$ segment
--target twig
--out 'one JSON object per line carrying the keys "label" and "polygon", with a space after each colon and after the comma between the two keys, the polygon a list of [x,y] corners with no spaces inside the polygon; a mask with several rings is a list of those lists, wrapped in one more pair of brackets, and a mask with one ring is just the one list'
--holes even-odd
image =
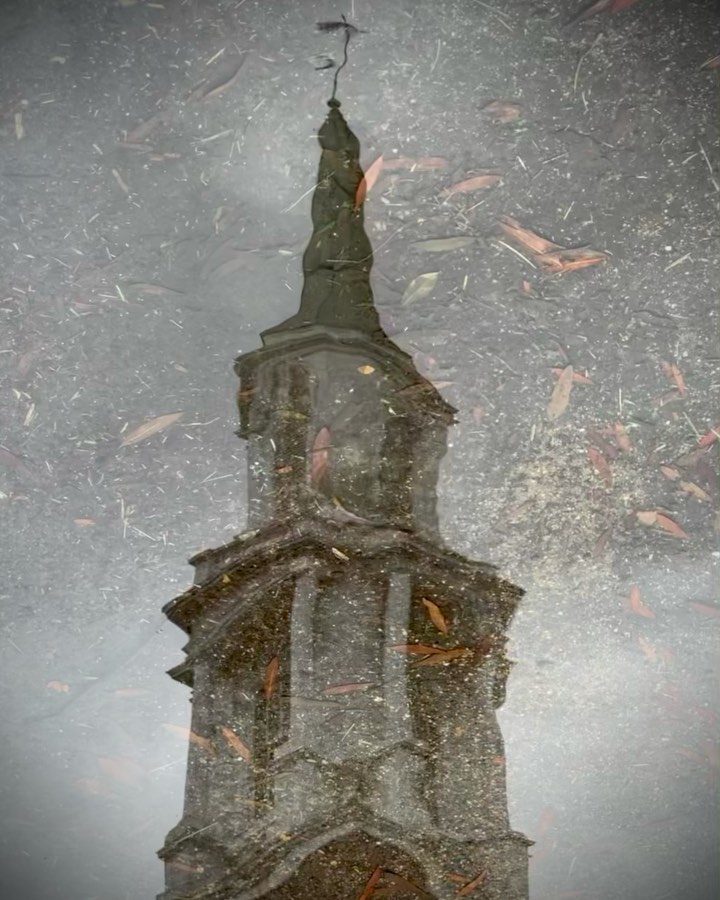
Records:
{"label": "twig", "polygon": [[579,58],[574,77],[573,84],[573,95],[577,94],[577,87],[581,65],[585,59],[595,47],[604,33],[600,31],[590,46]]}

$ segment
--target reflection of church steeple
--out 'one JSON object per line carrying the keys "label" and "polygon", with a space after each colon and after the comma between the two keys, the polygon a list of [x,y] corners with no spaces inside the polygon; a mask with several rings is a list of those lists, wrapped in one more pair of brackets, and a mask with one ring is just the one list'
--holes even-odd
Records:
{"label": "reflection of church steeple", "polygon": [[195,585],[165,607],[168,617],[188,633],[187,659],[170,674],[193,687],[193,718],[184,815],[161,851],[167,874],[166,900],[197,898],[343,900],[358,897],[372,875],[388,897],[450,898],[458,895],[453,873],[479,881],[472,897],[517,900],[527,896],[527,839],[508,829],[502,739],[496,719],[509,667],[504,651],[506,629],[522,593],[486,565],[467,560],[444,547],[437,532],[435,485],[453,410],[381,330],[369,283],[371,250],[356,200],[361,177],[358,143],[333,100],[319,135],[322,153],[312,210],[314,232],[303,259],[304,287],[299,312],[262,335],[263,348],[238,359],[240,435],[248,441],[250,530],[227,545],[195,556]]}

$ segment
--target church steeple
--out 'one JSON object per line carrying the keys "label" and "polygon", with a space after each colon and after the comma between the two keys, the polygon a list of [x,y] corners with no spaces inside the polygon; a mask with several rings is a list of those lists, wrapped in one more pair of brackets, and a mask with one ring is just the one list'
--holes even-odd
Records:
{"label": "church steeple", "polygon": [[305,280],[299,312],[262,335],[263,347],[238,359],[240,435],[248,441],[249,530],[228,544],[194,556],[195,585],[164,607],[169,619],[187,632],[186,660],[169,674],[193,688],[193,711],[184,814],[160,853],[166,864],[166,900],[357,900],[370,879],[389,896],[450,900],[458,895],[451,874],[464,872],[478,900],[526,900],[528,840],[509,829],[501,736],[496,716],[510,667],[504,651],[508,627],[522,593],[486,564],[465,559],[444,546],[437,527],[436,481],[454,411],[381,329],[368,284],[372,257],[357,198],[361,177],[358,143],[333,100],[320,134],[321,163],[312,206],[313,234],[302,262]]}

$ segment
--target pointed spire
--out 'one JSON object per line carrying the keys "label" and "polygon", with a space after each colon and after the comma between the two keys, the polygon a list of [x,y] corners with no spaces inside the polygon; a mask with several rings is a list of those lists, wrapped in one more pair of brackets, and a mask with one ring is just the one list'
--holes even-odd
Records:
{"label": "pointed spire", "polygon": [[362,205],[356,206],[357,193],[364,174],[359,164],[360,144],[340,111],[340,102],[332,98],[328,103],[330,110],[318,134],[321,152],[317,181],[312,202],[313,233],[303,258],[304,283],[299,312],[284,322],[264,332],[263,337],[313,325],[358,331],[378,339],[384,338],[375,307],[369,279],[372,262],[372,247],[364,229]]}

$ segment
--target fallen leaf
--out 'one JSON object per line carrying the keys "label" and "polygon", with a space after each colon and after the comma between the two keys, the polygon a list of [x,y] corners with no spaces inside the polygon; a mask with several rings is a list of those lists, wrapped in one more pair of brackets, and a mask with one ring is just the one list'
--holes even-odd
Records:
{"label": "fallen leaf", "polygon": [[660,469],[663,475],[670,480],[676,480],[680,478],[680,473],[678,469],[673,466],[661,465]]}
{"label": "fallen leaf", "polygon": [[585,248],[568,248],[549,252],[535,257],[535,259],[540,265],[559,273],[575,270],[606,262],[606,255],[600,252]]}
{"label": "fallen leaf", "polygon": [[370,900],[374,891],[374,889],[378,882],[383,872],[382,867],[378,866],[373,872],[366,884],[361,894],[358,898],[358,900]]}
{"label": "fallen leaf", "polygon": [[709,59],[704,63],[700,66],[700,70],[707,70],[720,68],[720,54]]}
{"label": "fallen leaf", "polygon": [[636,511],[636,516],[639,522],[645,525],[650,526],[657,524],[657,515],[656,511],[646,510],[648,511]]}
{"label": "fallen leaf", "polygon": [[619,448],[624,452],[630,452],[632,449],[631,441],[623,424],[617,421],[613,426],[615,438]]}
{"label": "fallen leaf", "polygon": [[19,141],[23,139],[25,132],[23,121],[23,116],[22,112],[16,112],[14,115],[14,123],[16,140]]}
{"label": "fallen leaf", "polygon": [[367,375],[371,374],[375,372],[375,368],[371,365],[368,364],[358,367],[358,371],[360,374]]}
{"label": "fallen leaf", "polygon": [[142,766],[129,757],[100,757],[98,760],[98,765],[102,773],[108,775],[118,781],[132,785],[137,785],[142,782],[146,774]]}
{"label": "fallen leaf", "polygon": [[684,480],[679,482],[679,487],[682,491],[691,495],[704,502],[711,503],[712,499],[706,491],[693,482],[685,481]]}
{"label": "fallen leaf", "polygon": [[427,240],[413,242],[411,246],[416,250],[428,252],[446,252],[463,248],[475,243],[475,238],[466,236],[453,237]]}
{"label": "fallen leaf", "polygon": [[175,289],[173,289],[161,284],[140,282],[129,282],[126,286],[135,288],[138,291],[144,294],[157,296],[168,295],[182,295],[186,292]]}
{"label": "fallen leaf", "polygon": [[689,539],[689,535],[682,529],[682,527],[671,518],[663,513],[657,512],[656,515],[656,524],[663,529],[675,537],[683,539]]}
{"label": "fallen leaf", "polygon": [[[590,378],[578,372],[573,371],[572,379],[574,383],[592,384],[592,382]],[[551,371],[555,377],[561,376],[564,371],[564,369],[560,367],[552,367]]]}
{"label": "fallen leaf", "polygon": [[177,421],[182,416],[182,412],[163,415],[147,421],[129,432],[121,441],[121,447],[133,445],[138,443],[162,431]]}
{"label": "fallen leaf", "polygon": [[715,427],[711,429],[697,441],[700,448],[704,448],[709,446],[720,437],[720,422]]}
{"label": "fallen leaf", "polygon": [[444,648],[430,645],[418,644],[400,644],[390,646],[390,649],[400,652],[410,654],[421,654],[425,655],[430,654],[435,654],[445,652]]}
{"label": "fallen leaf", "polygon": [[118,185],[125,194],[128,195],[131,193],[129,187],[122,177],[117,169],[111,169],[111,173],[115,179]]}
{"label": "fallen leaf", "polygon": [[339,559],[343,561],[349,561],[350,557],[346,554],[334,546],[330,548],[333,554]]}
{"label": "fallen leaf", "polygon": [[478,875],[457,890],[457,896],[468,896],[480,887],[486,883],[489,876],[488,870],[485,869]]}
{"label": "fallen leaf", "polygon": [[573,366],[567,366],[560,375],[551,395],[547,408],[547,415],[550,420],[553,421],[561,417],[568,407],[573,381]]}
{"label": "fallen leaf", "polygon": [[474,655],[472,649],[467,647],[459,647],[442,651],[431,655],[424,659],[414,662],[413,666],[417,667],[432,666],[454,661],[458,659],[470,657]]}
{"label": "fallen leaf", "polygon": [[613,482],[613,475],[609,464],[601,452],[593,447],[588,447],[587,452],[593,467],[597,473],[604,480],[608,486],[612,486]]}
{"label": "fallen leaf", "polygon": [[317,433],[314,439],[311,451],[311,463],[310,482],[315,487],[319,487],[328,475],[329,469],[331,442],[331,434],[330,430],[327,426],[323,426]]}
{"label": "fallen leaf", "polygon": [[53,691],[60,693],[67,693],[71,690],[69,684],[55,680],[47,683],[46,688]]}
{"label": "fallen leaf", "polygon": [[643,603],[639,586],[633,585],[630,590],[629,603],[631,610],[638,615],[648,618],[653,619],[655,618],[655,614],[648,606]]}
{"label": "fallen leaf", "polygon": [[641,636],[638,636],[638,643],[647,659],[653,662],[657,661],[661,661],[669,663],[673,661],[673,655],[671,651],[653,644]]}
{"label": "fallen leaf", "polygon": [[229,89],[237,80],[244,63],[247,58],[247,54],[233,61],[226,62],[223,68],[223,73],[216,78],[215,80],[203,83],[193,90],[190,95],[190,99],[195,100],[207,100],[219,96]]}
{"label": "fallen leaf", "polygon": [[668,379],[674,381],[675,384],[681,397],[685,397],[687,394],[687,390],[682,373],[676,364],[663,361],[662,364],[662,370]]}
{"label": "fallen leaf", "polygon": [[154,129],[163,122],[164,117],[164,113],[158,113],[147,120],[138,124],[136,127],[126,134],[124,143],[131,144],[138,144],[147,138]]}
{"label": "fallen leaf", "polygon": [[720,617],[720,607],[713,606],[695,601],[688,601],[688,604],[692,609],[701,614],[714,617]]}
{"label": "fallen leaf", "polygon": [[97,524],[94,519],[86,518],[74,518],[74,523],[79,526],[94,526]]}
{"label": "fallen leaf", "polygon": [[448,162],[445,158],[439,157],[430,157],[416,158],[399,157],[384,160],[384,169],[404,168],[413,170],[418,169],[437,169],[448,167]]}
{"label": "fallen leaf", "polygon": [[484,407],[480,405],[476,405],[471,409],[471,414],[473,421],[476,425],[480,425],[486,414],[486,411]]}
{"label": "fallen leaf", "polygon": [[458,182],[441,192],[441,196],[448,198],[457,193],[463,193],[492,187],[502,182],[502,176],[497,173],[484,173]]}
{"label": "fallen leaf", "polygon": [[485,105],[481,110],[484,115],[497,123],[506,124],[517,121],[522,113],[522,105],[518,102],[495,100]]}
{"label": "fallen leaf", "polygon": [[266,666],[263,687],[264,696],[266,700],[270,700],[275,693],[277,687],[279,672],[279,658],[275,655]]}
{"label": "fallen leaf", "polygon": [[524,227],[518,221],[511,217],[505,216],[500,222],[500,227],[506,236],[514,240],[532,253],[541,255],[556,250],[561,249],[558,245],[541,237],[529,229]]}
{"label": "fallen leaf", "polygon": [[364,203],[367,195],[376,182],[383,168],[383,155],[381,154],[367,169],[357,187],[353,210],[357,211]]}
{"label": "fallen leaf", "polygon": [[434,289],[438,279],[439,272],[429,272],[420,275],[415,278],[409,283],[404,292],[401,301],[402,305],[409,305],[429,295]]}
{"label": "fallen leaf", "polygon": [[448,634],[448,624],[439,607],[433,602],[427,599],[422,599],[422,602],[426,609],[432,623],[438,630],[444,634]]}
{"label": "fallen leaf", "polygon": [[176,725],[171,723],[163,723],[163,727],[168,731],[199,747],[211,755],[215,755],[215,750],[210,740],[185,727]]}
{"label": "fallen leaf", "polygon": [[240,738],[231,729],[226,726],[222,726],[221,731],[227,743],[245,762],[250,763],[252,760],[252,755],[250,750]]}
{"label": "fallen leaf", "polygon": [[358,683],[352,683],[333,685],[326,688],[322,691],[323,694],[328,695],[340,695],[357,692],[365,691],[374,685],[374,682],[362,682]]}

